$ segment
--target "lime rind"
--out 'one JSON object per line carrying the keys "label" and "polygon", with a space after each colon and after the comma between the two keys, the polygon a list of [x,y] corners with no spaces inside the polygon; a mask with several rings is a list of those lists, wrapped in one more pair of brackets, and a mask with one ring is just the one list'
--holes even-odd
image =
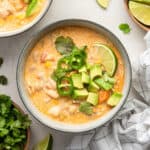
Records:
{"label": "lime rind", "polygon": [[94,43],[94,46],[100,49],[100,53],[101,57],[100,55],[101,59],[100,57],[101,60],[101,64],[104,65],[104,66],[106,70],[109,74],[111,76],[113,76],[115,73],[118,65],[117,58],[115,54],[112,49],[105,45],[100,43]]}
{"label": "lime rind", "polygon": [[33,149],[34,150],[52,150],[53,139],[51,135],[49,135],[46,137],[36,145]]}
{"label": "lime rind", "polygon": [[150,5],[150,0],[130,0],[132,1],[145,4]]}
{"label": "lime rind", "polygon": [[110,0],[96,0],[99,5],[103,8],[106,9],[108,7],[109,3]]}

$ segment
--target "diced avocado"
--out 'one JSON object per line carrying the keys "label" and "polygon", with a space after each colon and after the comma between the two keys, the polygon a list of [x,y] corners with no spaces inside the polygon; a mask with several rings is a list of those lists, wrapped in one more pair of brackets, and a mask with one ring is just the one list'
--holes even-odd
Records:
{"label": "diced avocado", "polygon": [[95,93],[89,92],[87,100],[87,102],[91,103],[93,105],[97,105],[98,103],[98,93]]}
{"label": "diced avocado", "polygon": [[93,81],[90,81],[88,88],[88,91],[92,92],[96,92],[100,89],[98,85]]}
{"label": "diced avocado", "polygon": [[120,101],[122,97],[122,94],[118,93],[119,92],[114,92],[112,96],[108,99],[107,104],[111,106],[116,106]]}
{"label": "diced avocado", "polygon": [[74,74],[70,77],[72,78],[73,85],[75,88],[79,88],[79,89],[83,88],[82,79],[82,78],[81,74]]}
{"label": "diced avocado", "polygon": [[81,103],[79,107],[79,111],[84,113],[88,115],[92,115],[93,111],[93,108],[91,104],[85,101]]}
{"label": "diced avocado", "polygon": [[74,90],[73,97],[75,99],[85,99],[88,95],[88,91],[85,89],[82,89],[78,90]]}
{"label": "diced avocado", "polygon": [[90,82],[90,78],[88,74],[86,72],[82,72],[82,83],[84,84],[88,84]]}
{"label": "diced avocado", "polygon": [[95,80],[95,82],[99,87],[104,89],[105,90],[109,90],[113,88],[113,85],[108,82],[106,82],[103,78],[99,78]]}
{"label": "diced avocado", "polygon": [[84,66],[80,68],[79,71],[80,72],[87,72],[87,70],[86,66]]}
{"label": "diced avocado", "polygon": [[86,65],[87,70],[90,70],[92,66],[92,64],[88,63]]}
{"label": "diced avocado", "polygon": [[116,82],[115,78],[111,77],[107,74],[105,73],[103,77],[105,81],[110,83],[113,84]]}
{"label": "diced avocado", "polygon": [[95,65],[92,66],[90,70],[90,76],[91,80],[95,79],[97,77],[101,77],[102,75],[102,70],[100,66],[100,65],[95,64]]}

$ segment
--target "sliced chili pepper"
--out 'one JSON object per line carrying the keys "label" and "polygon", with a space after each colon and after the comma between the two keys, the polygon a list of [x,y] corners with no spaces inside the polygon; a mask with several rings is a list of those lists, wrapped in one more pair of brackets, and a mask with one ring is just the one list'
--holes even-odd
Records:
{"label": "sliced chili pepper", "polygon": [[60,96],[71,96],[73,91],[73,84],[71,78],[67,77],[63,77],[57,80],[57,90]]}
{"label": "sliced chili pepper", "polygon": [[26,11],[26,15],[27,17],[31,16],[32,13],[36,6],[38,2],[38,0],[30,0],[29,4]]}
{"label": "sliced chili pepper", "polygon": [[74,49],[71,56],[70,65],[72,68],[73,69],[78,70],[79,69],[85,64],[86,60],[86,54],[84,50],[79,50],[78,48],[74,48]]}
{"label": "sliced chili pepper", "polygon": [[58,61],[57,69],[58,68],[59,71],[60,69],[64,71],[70,71],[71,69],[69,62],[70,64],[70,57],[68,56],[66,56],[62,58]]}

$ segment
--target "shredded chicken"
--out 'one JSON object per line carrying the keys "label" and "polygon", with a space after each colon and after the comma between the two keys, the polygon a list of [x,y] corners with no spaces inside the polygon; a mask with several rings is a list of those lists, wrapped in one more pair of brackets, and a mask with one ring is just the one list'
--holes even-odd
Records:
{"label": "shredded chicken", "polygon": [[60,106],[55,106],[51,108],[50,108],[48,112],[50,114],[56,117],[59,116],[59,115],[61,111],[61,110]]}
{"label": "shredded chicken", "polygon": [[22,7],[25,7],[25,2],[24,4],[23,0],[0,0],[0,16],[1,18],[5,18],[11,14],[24,8]]}
{"label": "shredded chicken", "polygon": [[45,93],[52,98],[53,98],[57,99],[59,96],[56,90],[53,90],[44,88]]}
{"label": "shredded chicken", "polygon": [[55,61],[57,59],[55,58],[54,58],[53,54],[51,54],[46,51],[42,53],[41,58],[41,63],[45,63],[47,61]]}
{"label": "shredded chicken", "polygon": [[16,11],[18,11],[24,8],[25,4],[23,0],[9,0],[9,1],[13,7],[14,7]]}

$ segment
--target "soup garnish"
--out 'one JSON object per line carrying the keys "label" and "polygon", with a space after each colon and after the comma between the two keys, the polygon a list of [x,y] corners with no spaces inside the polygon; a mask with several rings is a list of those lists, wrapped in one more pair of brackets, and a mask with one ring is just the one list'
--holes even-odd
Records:
{"label": "soup garnish", "polygon": [[42,113],[51,119],[61,122],[69,124],[80,124],[95,120],[103,116],[108,113],[112,108],[118,104],[122,96],[122,90],[124,86],[124,74],[125,76],[124,62],[118,50],[114,44],[106,37],[102,34],[91,29],[85,27],[77,26],[65,26],[56,29],[52,31],[43,37],[37,42],[29,54],[25,64],[24,75],[24,84],[29,98],[35,107]]}
{"label": "soup garnish", "polygon": [[[112,57],[112,54],[114,59],[113,66],[111,63],[110,65],[112,68],[109,67],[105,68],[106,64],[105,63],[107,62],[97,63],[91,64],[87,63],[87,51],[86,53],[87,46],[83,46],[82,48],[78,48],[70,37],[65,37],[61,36],[56,38],[55,44],[58,51],[62,56],[58,61],[56,70],[53,72],[52,77],[56,82],[57,86],[57,91],[60,96],[65,96],[70,97],[74,100],[78,101],[78,103],[80,103],[79,107],[79,111],[84,113],[90,116],[93,112],[93,107],[97,105],[98,105],[99,97],[99,91],[103,90],[110,93],[109,97],[107,101],[107,104],[111,106],[116,106],[119,102],[122,97],[122,94],[113,91],[114,83],[115,85],[116,80],[112,77],[116,70],[117,64],[116,57],[114,53],[106,46],[102,44],[96,44],[100,47],[103,47],[103,51],[107,51],[106,52],[102,54],[108,55],[107,58]],[[108,70],[110,72],[107,72],[107,68]]]}

